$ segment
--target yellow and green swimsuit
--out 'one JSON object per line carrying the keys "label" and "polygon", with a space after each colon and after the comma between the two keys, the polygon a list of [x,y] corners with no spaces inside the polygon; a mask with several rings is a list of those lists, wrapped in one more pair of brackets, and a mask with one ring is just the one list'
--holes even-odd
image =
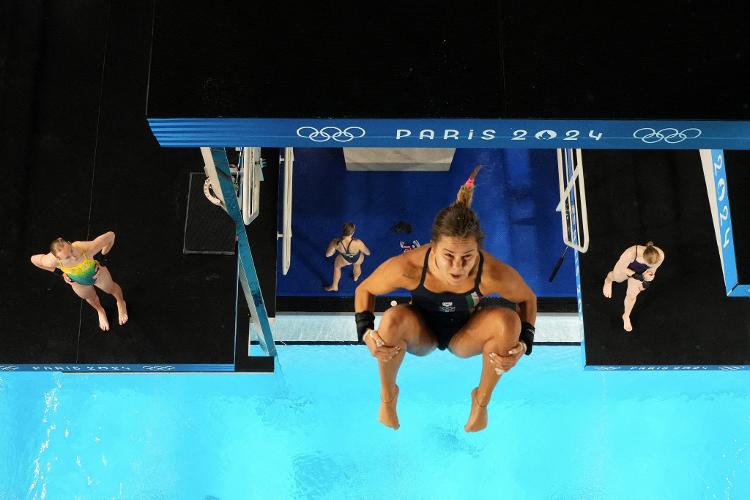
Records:
{"label": "yellow and green swimsuit", "polygon": [[93,277],[97,270],[97,263],[94,259],[87,257],[82,251],[83,259],[78,265],[67,267],[62,265],[62,264],[58,259],[58,267],[74,282],[84,285],[94,285],[96,280]]}

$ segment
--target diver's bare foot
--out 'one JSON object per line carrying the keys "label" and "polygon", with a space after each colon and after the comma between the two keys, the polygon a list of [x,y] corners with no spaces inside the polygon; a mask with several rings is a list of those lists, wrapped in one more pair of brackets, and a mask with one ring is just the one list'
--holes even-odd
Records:
{"label": "diver's bare foot", "polygon": [[486,404],[481,406],[477,398],[477,394],[478,388],[473,389],[471,394],[472,400],[472,405],[470,415],[464,428],[466,432],[477,432],[486,428],[488,423],[488,414]]}
{"label": "diver's bare foot", "polygon": [[124,325],[128,320],[128,315],[126,306],[126,302],[123,300],[117,301],[117,302],[119,325]]}
{"label": "diver's bare foot", "polygon": [[607,298],[611,298],[612,294],[612,281],[610,280],[605,280],[605,282],[603,288],[603,295]]}
{"label": "diver's bare foot", "polygon": [[327,286],[323,288],[325,289],[323,290],[328,291],[338,291],[338,288],[336,287],[331,286]]}
{"label": "diver's bare foot", "polygon": [[389,395],[389,399],[385,400],[381,398],[381,402],[378,419],[380,423],[395,430],[399,429],[400,426],[396,410],[397,401],[399,393],[399,387],[395,384],[395,389],[392,394]]}
{"label": "diver's bare foot", "polygon": [[98,311],[97,310],[99,322],[99,326],[101,330],[106,332],[110,330],[110,326],[106,315],[106,313],[103,309]]}
{"label": "diver's bare foot", "polygon": [[628,316],[623,315],[622,317],[624,330],[627,332],[631,332],[633,329],[630,319]]}

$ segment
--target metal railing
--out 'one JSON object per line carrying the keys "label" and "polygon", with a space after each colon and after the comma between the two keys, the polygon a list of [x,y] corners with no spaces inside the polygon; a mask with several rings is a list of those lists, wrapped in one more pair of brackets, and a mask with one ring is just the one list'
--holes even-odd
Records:
{"label": "metal railing", "polygon": [[231,168],[224,148],[218,148],[200,147],[205,164],[204,168],[208,176],[212,181],[216,180],[216,193],[222,200],[222,205],[235,224],[239,262],[239,279],[250,313],[250,328],[252,332],[254,326],[258,329],[257,334],[260,346],[268,356],[276,356],[276,350],[267,313],[242,215]]}
{"label": "metal railing", "polygon": [[293,171],[294,157],[293,148],[289,147],[284,149],[284,157],[280,160],[284,166],[283,216],[282,229],[282,233],[277,233],[277,238],[282,238],[282,272],[285,276],[289,271],[291,260],[292,217],[292,199]]}
{"label": "metal railing", "polygon": [[589,246],[589,237],[582,154],[581,149],[557,149],[560,201],[556,209],[561,215],[563,240],[565,244],[581,253],[585,253]]}

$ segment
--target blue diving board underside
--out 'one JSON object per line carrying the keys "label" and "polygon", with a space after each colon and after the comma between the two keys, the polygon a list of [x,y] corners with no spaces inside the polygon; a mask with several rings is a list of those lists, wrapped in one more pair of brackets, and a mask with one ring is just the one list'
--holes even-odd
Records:
{"label": "blue diving board underside", "polygon": [[750,121],[621,120],[445,119],[324,119],[290,118],[281,119],[257,118],[148,118],[149,125],[160,145],[167,147],[228,147],[245,146],[268,147],[382,147],[521,148],[525,149],[570,148],[601,149],[727,149],[750,150]]}

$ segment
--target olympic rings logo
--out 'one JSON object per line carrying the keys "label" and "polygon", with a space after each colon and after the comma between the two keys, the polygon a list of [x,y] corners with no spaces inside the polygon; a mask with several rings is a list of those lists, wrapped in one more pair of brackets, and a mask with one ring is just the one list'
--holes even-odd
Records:
{"label": "olympic rings logo", "polygon": [[20,368],[18,366],[12,365],[0,365],[0,371],[16,371]]}
{"label": "olympic rings logo", "polygon": [[144,366],[144,370],[151,371],[174,371],[176,367],[169,365],[150,365],[148,366]]}
{"label": "olympic rings logo", "polygon": [[681,131],[675,128],[665,128],[657,131],[654,128],[640,128],[633,133],[633,137],[641,140],[646,143],[650,144],[659,142],[663,140],[666,143],[672,144],[679,143],[687,139],[694,139],[700,136],[702,132],[700,129],[694,128],[688,128]]}
{"label": "olympic rings logo", "polygon": [[363,137],[366,134],[364,128],[353,126],[347,127],[343,130],[334,126],[327,126],[320,129],[310,126],[304,126],[297,129],[296,133],[298,137],[310,139],[315,142],[325,142],[331,140],[338,142],[346,142]]}

